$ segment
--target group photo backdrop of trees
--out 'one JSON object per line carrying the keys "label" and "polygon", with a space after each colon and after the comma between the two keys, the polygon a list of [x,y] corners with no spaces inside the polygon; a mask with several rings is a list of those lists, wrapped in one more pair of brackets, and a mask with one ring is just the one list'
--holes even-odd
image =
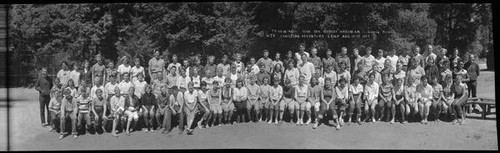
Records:
{"label": "group photo backdrop of trees", "polygon": [[[282,59],[288,50],[297,52],[299,43],[305,42],[307,47],[317,47],[321,57],[328,48],[335,53],[340,52],[341,47],[349,47],[349,55],[353,47],[361,48],[370,46],[374,49],[390,50],[395,48],[398,52],[419,45],[423,50],[425,45],[430,44],[448,49],[449,55],[456,46],[462,54],[473,53],[483,57],[493,53],[492,8],[490,3],[435,3],[295,3],[247,2],[194,2],[192,3],[126,3],[60,4],[13,4],[9,6],[8,23],[8,44],[11,81],[20,86],[28,86],[33,83],[41,66],[49,67],[49,72],[52,76],[59,70],[61,61],[82,61],[100,53],[106,58],[119,63],[118,58],[124,55],[140,58],[142,66],[147,66],[147,62],[153,55],[153,50],[160,50],[165,55],[177,54],[182,59],[196,54],[220,56],[225,53],[231,57],[236,53],[241,53],[245,62],[250,56],[259,57],[264,49],[269,50],[272,58],[276,52],[282,53]],[[304,38],[290,39],[268,38],[264,35],[274,29],[299,30],[333,30],[338,29],[370,31],[386,31],[373,37],[356,39],[308,39]],[[362,48],[360,54],[365,54]]]}

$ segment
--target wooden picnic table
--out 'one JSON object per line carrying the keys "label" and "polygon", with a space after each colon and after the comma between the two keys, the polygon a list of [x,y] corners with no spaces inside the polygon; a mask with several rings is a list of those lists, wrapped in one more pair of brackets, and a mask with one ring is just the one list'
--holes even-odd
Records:
{"label": "wooden picnic table", "polygon": [[467,108],[468,105],[477,104],[481,107],[483,111],[482,112],[482,116],[480,116],[484,119],[486,119],[486,115],[492,114],[491,113],[491,108],[495,108],[495,99],[483,98],[479,98],[475,97],[473,98],[469,98],[467,102],[464,107]]}

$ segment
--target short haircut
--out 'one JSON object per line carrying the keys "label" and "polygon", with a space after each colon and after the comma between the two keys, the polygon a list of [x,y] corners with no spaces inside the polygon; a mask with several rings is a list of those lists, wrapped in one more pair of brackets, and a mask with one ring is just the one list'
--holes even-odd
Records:
{"label": "short haircut", "polygon": [[420,79],[423,80],[428,80],[427,76],[423,75],[423,77],[422,75]]}
{"label": "short haircut", "polygon": [[346,83],[347,81],[344,77],[340,77],[339,81],[338,82],[339,84],[343,82]]}

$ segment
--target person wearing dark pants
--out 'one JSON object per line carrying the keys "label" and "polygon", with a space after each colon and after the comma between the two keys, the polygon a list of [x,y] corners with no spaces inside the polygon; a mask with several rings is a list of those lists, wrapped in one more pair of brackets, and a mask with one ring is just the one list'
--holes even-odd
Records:
{"label": "person wearing dark pants", "polygon": [[453,107],[451,108],[455,110],[455,120],[452,121],[452,124],[456,124],[457,122],[460,124],[464,124],[465,115],[462,109],[462,108],[465,104],[467,102],[468,88],[466,84],[462,83],[462,78],[459,74],[456,78],[456,82],[454,84],[452,88],[452,92],[453,92],[455,97],[453,98],[455,99],[451,105]]}
{"label": "person wearing dark pants", "polygon": [[[475,98],[476,97],[477,87],[477,78],[479,77],[480,73],[479,67],[477,63],[475,62],[475,58],[474,54],[470,54],[469,56],[469,60],[466,65],[468,76],[469,74],[469,80],[467,83],[469,96],[467,97],[471,97]],[[480,111],[478,112],[482,112],[481,106],[480,108],[478,104],[474,104],[474,109]]]}
{"label": "person wearing dark pants", "polygon": [[52,84],[51,80],[50,79],[47,75],[47,70],[46,68],[42,68],[41,71],[41,73],[37,80],[35,84],[35,89],[39,92],[39,96],[40,114],[41,122],[42,126],[46,126],[49,121],[51,121],[51,118],[49,114],[46,121],[45,117],[45,110],[46,108],[48,113],[49,108],[48,106],[51,99],[50,95]]}
{"label": "person wearing dark pants", "polygon": [[69,117],[71,120],[72,134],[76,139],[77,137],[77,133],[76,129],[77,121],[77,113],[78,107],[76,98],[75,98],[71,96],[71,92],[69,88],[66,88],[64,91],[65,97],[62,101],[61,108],[61,115],[60,122],[61,134],[59,138],[59,140],[60,140],[65,137],[68,133],[69,132],[66,132],[66,121]]}

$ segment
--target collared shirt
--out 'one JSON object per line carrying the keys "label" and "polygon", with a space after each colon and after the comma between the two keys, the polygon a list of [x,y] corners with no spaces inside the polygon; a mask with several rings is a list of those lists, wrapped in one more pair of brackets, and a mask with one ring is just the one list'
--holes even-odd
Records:
{"label": "collared shirt", "polygon": [[157,79],[153,81],[152,88],[152,92],[157,95],[161,94],[162,90],[161,92],[161,87],[166,85],[165,82],[161,81]]}
{"label": "collared shirt", "polygon": [[121,74],[119,75],[123,75],[125,73],[130,73],[132,68],[130,65],[126,66],[123,64],[122,64],[118,66],[118,70],[117,71]]}
{"label": "collared shirt", "polygon": [[151,69],[152,72],[162,72],[163,70],[163,68],[165,64],[163,59],[159,58],[160,59],[152,58],[150,59],[148,64]]}
{"label": "collared shirt", "polygon": [[[297,62],[296,64],[298,65],[302,64],[303,60],[302,62],[301,55],[301,54],[302,53],[298,52],[296,53],[295,54],[295,58],[297,59],[294,59],[298,61]],[[304,51],[303,53],[307,55],[306,56],[308,59],[310,57],[309,53]]]}
{"label": "collared shirt", "polygon": [[233,88],[233,100],[238,101],[243,101],[247,99],[247,88],[243,87],[239,88]]}
{"label": "collared shirt", "polygon": [[404,79],[406,76],[406,72],[402,70],[399,72],[395,72],[394,77],[396,79]]}
{"label": "collared shirt", "polygon": [[299,84],[299,80],[298,80],[300,73],[297,68],[292,68],[291,70],[287,69],[285,72],[285,80],[288,79],[290,80],[291,85],[297,85]]}
{"label": "collared shirt", "polygon": [[374,56],[370,54],[368,57],[364,56],[363,55],[364,63],[364,68],[366,71],[371,70],[375,61],[375,57]]}
{"label": "collared shirt", "polygon": [[420,95],[423,98],[432,99],[433,93],[433,88],[432,86],[428,84],[425,86],[424,87],[421,83],[419,90],[417,91]]}
{"label": "collared shirt", "polygon": [[70,72],[69,75],[69,79],[72,79],[74,83],[74,86],[77,87],[79,86],[80,82],[80,73],[77,71],[74,70]]}
{"label": "collared shirt", "polygon": [[68,71],[61,69],[62,70],[58,71],[57,76],[60,80],[60,82],[63,86],[67,86],[69,78],[69,73],[70,73],[69,69]]}
{"label": "collared shirt", "polygon": [[380,70],[384,69],[384,64],[386,59],[383,57],[379,58],[376,58],[375,61],[378,65],[378,71],[382,71]]}
{"label": "collared shirt", "polygon": [[329,66],[333,66],[334,70],[338,69],[337,68],[337,63],[335,59],[336,58],[330,57],[326,57],[328,58],[323,58],[323,66],[325,69],[329,67]]}
{"label": "collared shirt", "polygon": [[273,62],[272,59],[268,58],[265,58],[264,57],[260,58],[257,62],[257,64],[262,63],[264,63],[265,67],[264,70],[265,68],[265,72],[270,73],[271,73],[272,63]]}
{"label": "collared shirt", "polygon": [[336,72],[333,70],[328,73],[325,73],[325,79],[328,78],[330,78],[332,85],[336,86],[335,85],[337,84],[338,78],[336,77],[338,77]]}
{"label": "collared shirt", "polygon": [[217,69],[220,68],[222,68],[223,72],[222,71],[223,74],[221,75],[226,76],[228,73],[229,75],[229,72],[230,64],[226,64],[220,63],[217,65]]}
{"label": "collared shirt", "polygon": [[116,96],[113,96],[110,100],[111,111],[114,112],[118,111],[119,110],[124,110],[125,101],[125,97],[123,96],[119,96],[119,97],[115,95]]}
{"label": "collared shirt", "polygon": [[353,95],[360,94],[363,92],[363,86],[360,84],[359,83],[356,87],[354,84],[350,84],[352,85],[349,85],[349,91],[352,92]]}
{"label": "collared shirt", "polygon": [[260,92],[259,89],[260,91],[260,86],[258,86],[258,85],[254,83],[253,85],[249,84],[247,85],[248,93],[248,99],[251,100],[257,100]]}
{"label": "collared shirt", "polygon": [[52,97],[49,103],[49,109],[60,110],[62,101],[62,99],[58,100],[54,97],[53,99]]}
{"label": "collared shirt", "polygon": [[[128,81],[130,82],[127,82],[124,80],[122,81],[118,84],[118,88],[120,89],[120,94],[127,94],[129,92],[129,88],[133,86],[132,82]],[[119,94],[117,93],[116,93],[114,94]]]}
{"label": "collared shirt", "polygon": [[465,66],[467,69],[467,71],[469,75],[470,80],[477,80],[478,77],[480,73],[480,71],[479,67],[477,63],[474,63],[468,62],[466,66]]}
{"label": "collared shirt", "polygon": [[225,82],[224,83],[226,76],[224,75],[220,76],[218,76],[214,77],[214,82],[218,82],[219,87],[224,86]]}
{"label": "collared shirt", "polygon": [[39,91],[40,91],[41,95],[50,95],[51,91],[51,89],[52,83],[50,78],[48,77],[38,77],[38,78],[35,84],[35,89]]}
{"label": "collared shirt", "polygon": [[279,84],[277,87],[273,86],[272,85],[270,89],[271,95],[271,99],[274,100],[280,100],[282,98],[283,94],[283,90],[281,86]]}
{"label": "collared shirt", "polygon": [[192,84],[193,82],[193,87],[196,88],[200,88],[201,80],[200,81],[200,76],[199,75],[195,77],[194,76],[191,78]]}
{"label": "collared shirt", "polygon": [[145,81],[139,82],[141,81],[137,81],[133,83],[134,87],[135,87],[134,90],[135,90],[134,93],[138,98],[141,98],[142,96],[145,92],[145,87],[147,84],[147,82]]}
{"label": "collared shirt", "polygon": [[350,71],[344,71],[338,74],[338,79],[339,81],[341,77],[342,78],[346,79],[346,82],[349,84],[351,80],[351,76],[349,72]]}
{"label": "collared shirt", "polygon": [[271,78],[269,74],[266,72],[262,73],[260,72],[256,74],[257,80],[257,84],[259,85],[263,85],[264,83],[264,79],[267,78],[268,80],[268,85],[271,81]]}
{"label": "collared shirt", "polygon": [[196,101],[198,97],[196,96],[198,96],[198,92],[197,90],[193,90],[192,94],[191,92],[190,94],[189,90],[186,90],[184,93],[184,101],[189,104],[197,103],[196,102]]}
{"label": "collared shirt", "polygon": [[314,65],[310,62],[308,62],[306,63],[301,66],[299,64],[299,70],[302,76],[303,74],[305,77],[306,84],[309,84],[310,80],[311,80],[312,76],[315,72],[315,70]]}
{"label": "collared shirt", "polygon": [[271,87],[270,85],[260,85],[259,88],[259,94],[261,98],[261,100],[266,98],[270,97]]}
{"label": "collared shirt", "polygon": [[386,58],[387,60],[388,58],[391,62],[391,66],[392,70],[396,70],[397,63],[399,59],[399,57],[395,55],[391,56],[388,55]]}
{"label": "collared shirt", "polygon": [[170,71],[170,69],[175,66],[176,68],[176,69],[175,73],[178,74],[179,74],[179,69],[180,69],[182,65],[181,64],[177,62],[178,63],[172,63],[168,64],[167,69],[169,73]]}
{"label": "collared shirt", "polygon": [[316,69],[318,69],[323,68],[323,64],[321,58],[317,56],[316,57],[312,57],[310,58],[310,62],[313,64]]}
{"label": "collared shirt", "polygon": [[77,98],[73,97],[69,100],[69,102],[67,98],[63,98],[62,101],[61,108],[63,108],[65,112],[66,111],[72,111],[76,109],[77,109]]}
{"label": "collared shirt", "polygon": [[348,89],[348,88],[346,85],[344,88],[340,88],[340,86],[336,86],[335,89],[335,93],[336,91],[337,98],[341,99],[345,99],[348,98],[348,92],[349,94]]}
{"label": "collared shirt", "polygon": [[371,84],[367,83],[365,86],[365,92],[364,92],[366,97],[367,97],[368,100],[373,100],[377,98],[379,94],[379,87],[378,83],[374,82]]}
{"label": "collared shirt", "polygon": [[233,63],[236,67],[237,74],[238,73],[242,73],[245,67],[244,63],[240,61],[241,62],[238,62],[234,61]]}
{"label": "collared shirt", "polygon": [[176,86],[179,88],[183,88],[187,89],[188,87],[188,83],[191,82],[191,77],[187,77],[187,76],[185,77],[179,76],[179,78],[177,78],[177,81]]}
{"label": "collared shirt", "polygon": [[179,78],[177,75],[175,76],[171,74],[169,74],[166,79],[167,83],[167,88],[172,88],[172,87],[177,85],[178,81],[178,77]]}

